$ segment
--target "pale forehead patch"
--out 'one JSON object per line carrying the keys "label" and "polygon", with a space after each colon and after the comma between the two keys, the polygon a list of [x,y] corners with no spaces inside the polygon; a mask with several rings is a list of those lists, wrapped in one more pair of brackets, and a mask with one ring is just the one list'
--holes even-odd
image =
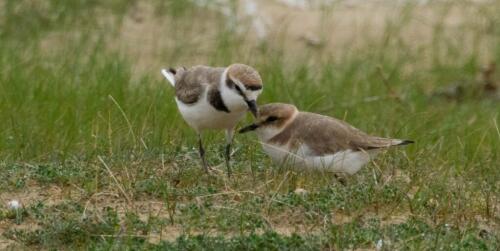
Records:
{"label": "pale forehead patch", "polygon": [[281,118],[285,118],[290,116],[294,114],[294,113],[297,109],[294,105],[281,103],[270,103],[272,104],[267,104],[259,107],[259,113],[261,117],[274,116]]}
{"label": "pale forehead patch", "polygon": [[229,66],[229,68],[228,73],[231,78],[239,80],[246,88],[250,87],[250,89],[257,87],[261,87],[262,85],[262,80],[258,72],[250,66],[242,64],[233,64]]}

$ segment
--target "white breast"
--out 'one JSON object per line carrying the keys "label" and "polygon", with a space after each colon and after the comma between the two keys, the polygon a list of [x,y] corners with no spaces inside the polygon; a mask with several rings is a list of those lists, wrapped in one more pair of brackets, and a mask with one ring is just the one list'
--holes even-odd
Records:
{"label": "white breast", "polygon": [[199,132],[200,131],[208,129],[231,129],[235,127],[238,122],[242,119],[246,112],[246,110],[231,111],[230,113],[225,112],[217,110],[211,105],[209,103],[206,96],[207,95],[206,90],[200,99],[197,103],[191,105],[187,105],[181,102],[176,98],[177,105],[180,112],[182,116],[189,125],[193,128]]}
{"label": "white breast", "polygon": [[283,163],[289,155],[291,155],[286,145],[277,145],[265,143],[261,141],[261,144],[265,153],[275,162],[280,164],[284,164]]}
{"label": "white breast", "polygon": [[273,161],[279,164],[287,164],[299,169],[302,168],[320,170],[325,170],[334,172],[345,173],[352,175],[359,171],[365,164],[369,162],[371,157],[376,154],[375,152],[371,153],[360,151],[355,151],[349,150],[338,152],[334,154],[322,156],[313,156],[309,148],[305,145],[300,146],[298,149],[291,149],[286,145],[278,145],[262,143],[264,151],[273,159]]}

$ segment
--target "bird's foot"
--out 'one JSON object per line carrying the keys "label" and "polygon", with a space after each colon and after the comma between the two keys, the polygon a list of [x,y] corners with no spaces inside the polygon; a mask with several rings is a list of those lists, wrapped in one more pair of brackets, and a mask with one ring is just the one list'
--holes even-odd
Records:
{"label": "bird's foot", "polygon": [[224,172],[221,170],[220,170],[216,167],[207,166],[207,174],[212,175],[219,176],[223,174]]}
{"label": "bird's foot", "polygon": [[347,184],[347,180],[346,177],[340,174],[334,174],[335,179],[341,184],[344,186],[348,185]]}

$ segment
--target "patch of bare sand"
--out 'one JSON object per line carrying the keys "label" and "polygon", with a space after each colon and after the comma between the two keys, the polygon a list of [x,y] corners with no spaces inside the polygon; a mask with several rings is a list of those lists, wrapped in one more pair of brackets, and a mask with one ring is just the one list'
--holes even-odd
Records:
{"label": "patch of bare sand", "polygon": [[[60,187],[53,185],[47,187],[43,187],[33,182],[26,185],[26,189],[22,191],[10,192],[4,192],[0,194],[0,200],[3,206],[0,206],[0,210],[4,207],[7,207],[7,203],[12,200],[16,200],[20,202],[21,206],[26,208],[39,202],[42,202],[47,205],[55,205],[65,200],[65,195]],[[17,250],[22,247],[16,241],[8,239],[3,235],[6,231],[13,230],[22,230],[33,231],[40,228],[40,227],[36,221],[32,219],[24,219],[21,224],[16,224],[14,219],[4,219],[0,221],[0,250],[5,250],[12,249]]]}
{"label": "patch of bare sand", "polygon": [[[98,221],[103,220],[107,208],[113,208],[118,214],[119,218],[123,225],[129,212],[138,216],[141,221],[146,222],[153,218],[169,221],[171,216],[168,207],[168,202],[152,198],[133,198],[131,202],[122,196],[118,189],[103,189],[90,195],[76,186],[60,187],[55,185],[43,186],[33,182],[28,184],[26,190],[13,192],[7,192],[0,194],[0,198],[4,204],[13,199],[19,200],[26,208],[41,200],[46,205],[57,205],[68,201],[80,203],[85,209],[81,217],[89,218]],[[266,223],[266,227],[257,231],[257,233],[262,233],[266,230],[272,230],[280,234],[288,236],[295,234],[304,235],[319,234],[328,229],[332,225],[343,225],[359,220],[363,222],[372,219],[379,219],[382,226],[406,223],[413,216],[404,205],[398,206],[391,205],[390,207],[376,206],[364,208],[354,212],[334,211],[327,215],[314,215],[312,219],[304,216],[308,213],[303,207],[291,207],[278,212],[253,212],[262,217]],[[158,243],[162,241],[173,241],[182,235],[190,236],[203,234],[210,236],[218,236],[223,235],[227,238],[238,236],[240,232],[222,232],[217,229],[198,229],[175,222],[174,224],[165,225],[158,229],[154,229],[146,233],[138,232],[133,236],[143,238],[152,243]],[[0,234],[11,229],[28,230],[34,230],[40,227],[34,218],[28,217],[18,226],[13,219],[3,219],[0,223]],[[480,228],[489,233],[493,233],[498,228],[497,224],[478,215],[473,218]],[[232,197],[226,197],[210,201],[216,211],[219,204],[221,209],[227,209],[227,199],[232,200],[234,204],[238,204],[242,196]],[[7,247],[21,244],[0,235],[0,247]],[[182,199],[177,203],[178,208],[184,206],[187,202]],[[181,211],[173,212],[175,220],[180,217]],[[197,197],[200,205],[204,204],[203,200],[209,197]],[[101,236],[105,238],[115,238],[120,236]],[[446,219],[454,218],[448,215]]]}
{"label": "patch of bare sand", "polygon": [[[375,41],[382,42],[385,37],[392,36],[392,39],[399,40],[416,49],[427,47],[434,43],[436,27],[443,29],[445,37],[462,41],[462,49],[470,51],[478,50],[486,57],[492,54],[487,51],[492,45],[492,39],[483,39],[474,47],[474,40],[477,36],[477,29],[487,27],[486,20],[478,17],[485,3],[445,5],[435,4],[417,5],[410,7],[399,4],[392,4],[388,1],[382,2],[367,2],[352,4],[340,4],[325,8],[295,8],[278,1],[255,0],[254,10],[250,11],[254,17],[261,19],[268,34],[264,40],[272,47],[283,49],[288,57],[292,58],[302,56],[316,50],[320,51],[319,58],[323,55],[339,55],[368,46]],[[261,42],[256,25],[245,6],[246,1],[239,0],[236,13],[225,13],[228,9],[220,8],[219,14],[216,8],[196,10],[189,19],[175,20],[165,15],[154,16],[155,7],[142,0],[134,10],[125,17],[116,44],[120,50],[133,59],[136,72],[145,72],[157,75],[157,70],[161,67],[174,64],[186,65],[209,64],[214,53],[217,33],[225,29],[220,26],[220,18],[225,16],[230,20],[234,14],[237,25],[247,38],[245,42],[250,51]],[[190,50],[188,54],[181,52],[181,50]]]}
{"label": "patch of bare sand", "polygon": [[[291,51],[300,51],[308,47],[316,47],[331,53],[338,54],[359,47],[367,46],[374,41],[382,42],[385,37],[390,36],[394,39],[398,39],[414,48],[429,46],[434,43],[436,27],[444,32],[444,37],[456,38],[462,41],[462,46],[467,46],[466,50],[478,49],[470,46],[478,34],[475,29],[487,27],[486,20],[478,16],[483,10],[485,4],[459,3],[453,5],[435,4],[417,5],[410,7],[404,5],[387,2],[366,2],[348,5],[344,4],[333,5],[329,8],[312,8],[306,9],[292,8],[282,3],[274,1],[257,0],[260,14],[270,20],[269,24],[270,34],[285,34],[285,46],[291,48]],[[479,48],[484,48],[483,55],[488,54],[487,48],[491,47],[492,40],[481,42]]]}
{"label": "patch of bare sand", "polygon": [[159,77],[159,69],[173,65],[181,65],[206,64],[208,57],[214,53],[214,49],[220,28],[217,24],[220,19],[220,14],[206,9],[200,9],[190,10],[189,17],[181,20],[178,20],[163,13],[157,16],[155,6],[146,1],[139,1],[135,7],[125,16],[121,25],[117,38],[112,41],[112,45],[126,55],[133,59],[135,73],[150,73]]}
{"label": "patch of bare sand", "polygon": [[[389,38],[395,41],[399,41],[416,50],[427,48],[436,43],[434,34],[438,28],[444,32],[442,39],[447,38],[452,45],[467,51],[477,51],[489,61],[491,56],[490,50],[496,40],[487,35],[488,19],[481,17],[481,13],[488,9],[485,4],[459,3],[452,5],[434,4],[416,5],[410,8],[404,5],[387,2],[362,2],[351,4],[336,4],[331,7],[295,8],[278,1],[255,0],[253,15],[261,19],[267,35],[262,41],[258,37],[252,17],[244,10],[245,0],[239,0],[235,13],[225,13],[228,9],[206,8],[198,8],[190,9],[180,17],[174,18],[156,5],[147,1],[139,1],[131,7],[126,15],[117,22],[112,15],[104,10],[99,11],[99,30],[110,30],[105,35],[106,47],[131,59],[134,78],[146,74],[160,79],[159,69],[174,65],[212,64],[217,56],[217,49],[221,42],[220,34],[230,26],[231,18],[235,17],[237,28],[245,38],[243,51],[234,56],[243,61],[255,61],[253,50],[263,41],[271,48],[283,50],[286,57],[292,60],[317,52],[314,62],[321,63],[323,57],[328,61],[331,55],[337,58],[346,53],[352,53],[358,48],[365,48],[375,42],[380,43]],[[41,48],[51,54],[65,45],[59,41],[78,36],[79,30],[74,34],[55,32],[46,37],[42,42]],[[430,60],[432,50],[424,50]],[[477,40],[478,34],[484,34],[483,39]]]}
{"label": "patch of bare sand", "polygon": [[53,205],[58,204],[64,200],[68,199],[72,199],[79,196],[71,190],[63,192],[63,189],[56,185],[42,186],[39,185],[34,182],[30,182],[32,183],[26,185],[26,189],[21,191],[9,192],[5,192],[0,194],[0,199],[5,206],[10,200],[18,200],[24,208],[32,205],[35,203],[42,202],[46,205]]}
{"label": "patch of bare sand", "polygon": [[[118,214],[119,219],[124,222],[127,214],[132,213],[136,215],[141,221],[148,222],[151,217],[168,220],[170,216],[168,210],[167,203],[160,200],[139,198],[129,202],[117,191],[108,189],[99,191],[90,195],[77,186],[61,187],[54,185],[42,186],[34,182],[30,182],[23,191],[5,192],[0,194],[0,198],[3,204],[0,208],[3,212],[8,210],[5,205],[11,200],[18,200],[25,209],[39,202],[43,202],[45,206],[53,206],[70,201],[80,203],[84,208],[81,218],[90,218],[99,221],[103,221],[105,212],[109,208],[114,209]],[[4,219],[0,221],[0,250],[12,247],[17,248],[22,243],[18,243],[3,236],[4,232],[15,229],[20,230],[33,231],[41,227],[35,219],[27,216],[20,224],[16,224],[15,220],[11,219]],[[145,236],[141,233],[137,233],[136,237],[141,237],[153,243],[157,243],[161,240],[173,241],[183,234],[192,235],[202,234],[205,233],[194,229],[185,229],[177,224],[166,226],[159,231],[152,231]],[[120,237],[118,236],[102,236],[103,238],[110,237]],[[214,229],[213,233],[214,237],[216,232]]]}

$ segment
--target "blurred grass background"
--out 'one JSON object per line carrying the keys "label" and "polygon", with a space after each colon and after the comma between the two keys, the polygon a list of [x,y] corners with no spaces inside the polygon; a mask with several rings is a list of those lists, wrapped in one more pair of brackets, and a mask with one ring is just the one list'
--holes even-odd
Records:
{"label": "blurred grass background", "polygon": [[[310,12],[289,8],[290,13],[303,13],[319,24],[310,30],[306,20],[277,22],[264,39],[257,36],[246,16],[241,13],[242,2],[228,1],[228,16],[217,9],[220,5],[178,0],[162,1],[113,0],[109,1],[24,1],[4,0],[0,2],[0,186],[2,203],[19,198],[25,207],[15,214],[0,205],[0,247],[38,246],[46,248],[74,247],[104,249],[142,248],[205,249],[341,249],[374,248],[380,239],[386,249],[473,249],[496,250],[499,244],[499,185],[500,141],[498,100],[475,95],[456,100],[434,98],[435,91],[454,83],[480,84],[482,67],[500,59],[500,4],[496,2],[446,1],[421,5],[415,3],[359,5],[361,15],[377,11],[386,12],[383,17],[359,19],[342,24],[354,7],[335,4]],[[203,64],[224,66],[234,62],[246,63],[258,69],[266,85],[258,103],[287,102],[296,104],[300,109],[339,117],[369,133],[416,140],[413,146],[393,150],[374,161],[343,188],[328,175],[302,173],[273,165],[261,151],[254,135],[238,135],[234,157],[235,177],[229,180],[222,175],[205,176],[198,162],[194,134],[182,120],[175,105],[173,91],[160,76],[159,69],[170,66]],[[209,162],[216,167],[222,163],[222,133],[212,133],[207,136]],[[306,197],[292,193],[296,188],[307,189]],[[287,8],[274,2],[268,9]]]}

